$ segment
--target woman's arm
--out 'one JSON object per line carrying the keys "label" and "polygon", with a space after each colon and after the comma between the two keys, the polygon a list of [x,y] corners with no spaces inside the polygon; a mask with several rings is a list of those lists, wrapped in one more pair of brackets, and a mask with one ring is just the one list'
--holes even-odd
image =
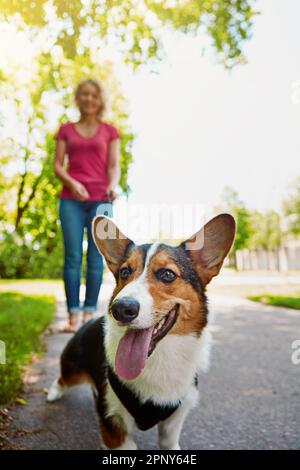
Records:
{"label": "woman's arm", "polygon": [[61,139],[57,141],[55,158],[54,167],[54,171],[57,177],[63,182],[64,186],[68,187],[77,199],[84,200],[89,199],[89,194],[85,187],[78,181],[72,178],[67,172],[64,168],[64,162],[66,151],[66,142]]}
{"label": "woman's arm", "polygon": [[110,142],[109,147],[108,173],[108,197],[110,201],[114,200],[117,196],[114,190],[118,184],[120,179],[120,143],[119,139],[115,139]]}

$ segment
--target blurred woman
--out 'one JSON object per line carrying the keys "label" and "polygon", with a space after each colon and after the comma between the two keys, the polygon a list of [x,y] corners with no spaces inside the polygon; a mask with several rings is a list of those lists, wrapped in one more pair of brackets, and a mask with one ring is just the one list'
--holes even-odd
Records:
{"label": "blurred woman", "polygon": [[[75,93],[75,98],[80,114],[79,122],[67,122],[61,125],[55,136],[57,142],[54,168],[56,176],[64,183],[59,202],[59,212],[64,242],[64,262],[63,275],[69,320],[63,331],[75,332],[79,326],[78,317],[79,312],[83,309],[83,322],[88,321],[93,315],[97,308],[98,295],[101,287],[103,272],[103,260],[94,243],[91,230],[91,223],[95,215],[101,213],[112,217],[112,203],[116,196],[115,189],[120,179],[120,159],[119,144],[120,134],[117,128],[111,124],[105,122],[104,117],[107,106],[106,92],[101,82],[93,79],[88,79],[81,82],[77,87]],[[82,262],[82,245],[85,226],[87,230],[88,247],[87,253],[86,291],[84,303],[81,308],[79,298]],[[68,169],[63,168],[66,154],[69,162]]]}

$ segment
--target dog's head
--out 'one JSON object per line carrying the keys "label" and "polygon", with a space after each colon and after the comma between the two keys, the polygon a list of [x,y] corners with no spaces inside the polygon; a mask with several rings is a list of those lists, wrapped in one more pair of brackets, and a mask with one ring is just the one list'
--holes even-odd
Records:
{"label": "dog's head", "polygon": [[124,328],[124,333],[119,342],[115,360],[115,367],[119,376],[127,380],[132,380],[138,377],[144,368],[147,359],[167,333],[181,335],[193,334],[200,335],[207,322],[207,311],[205,293],[205,287],[219,272],[224,260],[230,249],[234,239],[235,229],[235,221],[230,214],[221,214],[211,220],[189,239],[175,247],[160,243],[137,245],[120,231],[111,219],[97,215],[93,221],[93,235],[95,243],[105,259],[116,280],[116,285],[110,302],[109,313],[117,324]]}

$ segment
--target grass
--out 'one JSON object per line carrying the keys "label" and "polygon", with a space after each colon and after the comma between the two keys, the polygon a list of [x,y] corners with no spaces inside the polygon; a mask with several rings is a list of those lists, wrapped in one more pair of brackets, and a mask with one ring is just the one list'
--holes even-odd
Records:
{"label": "grass", "polygon": [[55,306],[55,298],[51,296],[31,295],[25,295],[19,292],[0,292],[0,340],[5,343],[6,353],[6,364],[0,364],[0,404],[6,404],[14,400],[22,389],[22,375],[24,366],[29,363],[33,353],[37,354],[41,354],[43,350],[43,343],[41,339],[41,335],[54,318]]}
{"label": "grass", "polygon": [[255,301],[260,302],[264,304],[275,306],[280,306],[289,308],[294,309],[299,309],[300,311],[300,297],[298,296],[283,296],[273,295],[263,294],[265,295],[260,295],[248,296],[248,299]]}

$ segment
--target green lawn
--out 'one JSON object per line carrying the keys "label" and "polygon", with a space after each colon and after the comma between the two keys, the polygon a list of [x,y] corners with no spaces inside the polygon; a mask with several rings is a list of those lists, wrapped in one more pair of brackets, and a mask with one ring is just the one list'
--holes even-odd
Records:
{"label": "green lawn", "polygon": [[248,296],[248,299],[266,304],[268,305],[279,306],[295,309],[300,309],[300,297],[298,296],[280,296],[264,294],[262,295]]}
{"label": "green lawn", "polygon": [[17,395],[22,389],[22,374],[24,365],[28,364],[33,353],[40,354],[43,350],[43,343],[41,339],[41,335],[54,318],[55,306],[55,298],[51,296],[31,295],[27,295],[17,292],[0,292],[0,340],[5,343],[6,351],[6,364],[0,364],[0,404],[8,403],[15,399]]}

